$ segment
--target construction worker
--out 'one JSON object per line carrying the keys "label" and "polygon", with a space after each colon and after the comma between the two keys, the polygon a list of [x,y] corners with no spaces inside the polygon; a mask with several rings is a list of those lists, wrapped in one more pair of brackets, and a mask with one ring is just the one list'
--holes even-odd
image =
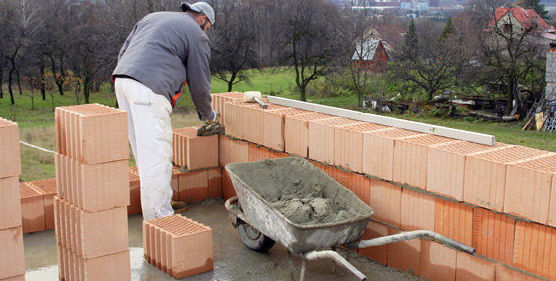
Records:
{"label": "construction worker", "polygon": [[209,39],[205,32],[215,23],[215,14],[213,8],[205,2],[190,4],[183,2],[181,6],[182,12],[158,12],[147,15],[136,24],[124,43],[118,57],[118,62],[112,76],[115,82],[116,97],[120,108],[128,112],[129,139],[138,168],[141,184],[141,201],[144,220],[168,216],[174,213],[171,200],[173,192],[171,187],[172,165],[172,132],[170,116],[173,107],[187,84],[199,118],[207,124],[216,121],[216,115],[211,106],[211,76],[209,68],[210,54]]}

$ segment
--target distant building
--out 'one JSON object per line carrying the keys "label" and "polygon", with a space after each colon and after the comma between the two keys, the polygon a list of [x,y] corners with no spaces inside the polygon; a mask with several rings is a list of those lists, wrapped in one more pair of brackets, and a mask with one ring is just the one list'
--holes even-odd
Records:
{"label": "distant building", "polygon": [[383,73],[386,71],[387,64],[390,58],[387,50],[385,46],[387,44],[381,40],[369,39],[358,45],[353,55],[352,60],[356,69],[366,69],[372,71],[372,72]]}
{"label": "distant building", "polygon": [[528,30],[532,30],[536,33],[543,39],[546,41],[546,46],[551,41],[556,40],[556,29],[539,16],[537,12],[533,9],[527,9],[520,7],[515,7],[513,8],[497,8],[493,17],[490,21],[485,31],[488,32],[498,31],[504,33],[520,34]]}

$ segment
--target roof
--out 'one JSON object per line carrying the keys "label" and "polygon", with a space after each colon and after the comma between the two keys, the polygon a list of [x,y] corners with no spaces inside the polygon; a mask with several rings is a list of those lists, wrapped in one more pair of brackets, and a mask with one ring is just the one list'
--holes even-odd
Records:
{"label": "roof", "polygon": [[544,30],[549,29],[555,29],[550,25],[543,19],[540,16],[534,9],[527,9],[520,7],[516,7],[512,8],[497,8],[495,12],[495,17],[493,17],[489,23],[488,28],[492,28],[495,24],[497,22],[501,19],[509,12],[520,24],[526,28],[530,28],[537,24],[539,28]]}
{"label": "roof", "polygon": [[374,57],[377,49],[379,45],[383,45],[383,49],[385,47],[382,41],[381,40],[369,39],[371,40],[367,40],[361,44],[357,44],[356,49],[353,55],[352,60],[363,60],[368,61],[373,60]]}

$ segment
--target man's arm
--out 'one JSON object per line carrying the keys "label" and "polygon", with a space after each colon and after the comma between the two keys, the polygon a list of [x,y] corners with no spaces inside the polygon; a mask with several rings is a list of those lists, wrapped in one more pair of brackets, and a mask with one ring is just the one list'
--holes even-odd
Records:
{"label": "man's arm", "polygon": [[199,40],[190,44],[186,67],[187,71],[187,78],[192,100],[196,108],[198,115],[202,121],[214,119],[211,103],[211,87],[210,58],[210,51],[209,40],[207,36],[203,34]]}

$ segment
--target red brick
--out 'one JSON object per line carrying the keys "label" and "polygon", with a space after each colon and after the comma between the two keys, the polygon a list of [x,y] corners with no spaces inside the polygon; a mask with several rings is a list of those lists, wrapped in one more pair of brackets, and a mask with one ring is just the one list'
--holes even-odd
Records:
{"label": "red brick", "polygon": [[[388,245],[384,245],[382,246],[359,249],[359,253],[364,256],[370,259],[380,263],[384,265],[388,265]],[[388,227],[384,225],[372,221],[369,222],[360,240],[366,240],[386,236],[388,235]]]}
{"label": "red brick", "polygon": [[403,188],[401,198],[401,228],[404,230],[435,230],[435,200],[432,196]]}
{"label": "red brick", "polygon": [[215,199],[219,199],[223,197],[222,192],[222,170],[223,169],[219,168],[208,169],[208,197],[211,198]]}
{"label": "red brick", "polygon": [[455,280],[456,276],[456,250],[448,247],[436,242],[428,240],[423,240],[422,243],[420,270],[420,276],[426,279],[442,281],[445,280]]}
{"label": "red brick", "polygon": [[434,147],[440,145],[449,143],[460,142],[453,139],[432,135],[425,135],[421,136],[415,136],[395,140],[394,151],[394,158],[393,181],[425,189],[427,188],[426,183],[427,183],[428,153],[429,147]]}
{"label": "red brick", "polygon": [[212,229],[204,225],[180,215],[175,215],[148,221],[144,221],[144,228],[150,228],[149,232],[150,237],[146,242],[150,245],[144,244],[144,248],[148,248],[148,258],[149,262],[173,277],[179,279],[209,271],[213,269],[213,252]]}
{"label": "red brick", "polygon": [[237,195],[234,188],[230,177],[228,172],[224,169],[223,170],[222,186],[223,194],[224,199],[228,199]]}
{"label": "red brick", "polygon": [[540,224],[517,221],[515,228],[515,235],[513,257],[513,264],[517,267],[552,280],[556,280],[556,229]]}
{"label": "red brick", "polygon": [[18,182],[18,177],[10,177],[6,178],[0,178],[0,230],[22,226],[21,202],[19,180]]}
{"label": "red brick", "polygon": [[66,168],[57,171],[58,176],[60,183],[67,191],[62,192],[62,197],[71,203],[87,211],[94,212],[111,208],[128,206],[130,201],[129,197],[128,160],[122,160],[104,163],[89,165],[79,163],[62,155],[59,155],[61,161],[65,163]]}
{"label": "red brick", "polygon": [[269,110],[264,111],[263,119],[264,125],[263,132],[264,130],[264,139],[262,144],[267,147],[280,151],[285,151],[284,129],[285,131],[285,116],[290,116],[292,115],[309,113],[308,111],[292,108],[283,108],[285,109]]}
{"label": "red brick", "polygon": [[128,207],[128,215],[136,214],[140,214],[142,212],[141,197],[140,184],[140,180],[139,176],[131,172],[129,174],[130,202],[130,204]]}
{"label": "red brick", "polygon": [[334,165],[343,167],[359,173],[363,172],[363,134],[367,132],[388,128],[388,127],[382,125],[366,122],[363,122],[343,127],[335,127]]}
{"label": "red brick", "polygon": [[496,279],[494,280],[501,281],[539,281],[543,279],[541,279],[529,274],[510,267],[506,265],[499,263],[497,264],[496,265]]}
{"label": "red brick", "polygon": [[393,177],[394,161],[394,148],[395,140],[418,135],[422,135],[421,133],[395,128],[390,128],[386,129],[381,129],[364,133],[363,138],[363,172],[365,173],[385,180],[392,181]]}
{"label": "red brick", "polygon": [[444,144],[436,147],[429,147],[427,175],[427,190],[439,194],[453,198],[462,201],[463,199],[465,162],[468,157],[477,153],[495,150],[507,145],[499,142],[495,146],[491,146],[462,141],[460,142]]}
{"label": "red brick", "polygon": [[29,233],[34,232],[41,231],[45,230],[45,209],[44,204],[43,195],[38,192],[34,189],[30,187],[29,183],[20,183],[21,208],[22,224],[24,233]]}
{"label": "red brick", "polygon": [[[506,176],[506,188],[504,206],[504,212],[523,217],[544,224],[548,223],[549,219],[549,214],[556,217],[556,207],[550,205],[551,194],[553,183],[553,179],[556,174],[556,153],[549,157],[545,157],[534,160],[508,165]],[[556,226],[556,222],[551,223]]]}
{"label": "red brick", "polygon": [[22,229],[21,227],[12,228],[3,230],[0,230],[0,249],[2,249],[2,253],[0,256],[0,279],[18,276],[25,273],[25,266],[24,253]]}
{"label": "red brick", "polygon": [[503,214],[497,214],[489,210],[481,208],[473,208],[473,226],[472,247],[476,249],[477,254],[485,256],[508,264],[512,264],[512,255],[514,247],[515,220]]}
{"label": "red brick", "polygon": [[87,259],[120,252],[128,249],[128,233],[127,208],[125,207],[111,209],[94,213],[89,213],[82,210],[78,209],[64,201],[59,199],[55,199],[55,203],[61,212],[58,216],[61,220],[60,225],[62,229],[58,230],[59,241],[61,245],[75,252],[79,255]]}
{"label": "red brick", "polygon": [[[406,271],[415,275],[420,276],[422,239],[414,239],[412,240],[402,241],[388,244],[388,266],[393,267],[397,269],[402,271]],[[400,232],[393,229],[389,229],[389,235],[397,234]]]}
{"label": "red brick", "polygon": [[19,132],[17,123],[1,118],[0,119],[0,178],[18,176],[21,174],[21,161],[19,139]]}
{"label": "red brick", "polygon": [[257,145],[258,144],[249,143],[248,146],[248,161],[259,161],[270,158],[270,154],[269,149],[263,146]]}
{"label": "red brick", "polygon": [[473,221],[473,207],[461,203],[453,202],[437,198],[436,197],[435,224],[435,232],[466,245],[472,245]]}
{"label": "red brick", "polygon": [[[357,124],[361,124],[362,122],[340,117],[331,118],[320,120],[310,120],[309,123],[309,139],[308,137],[309,158],[328,164],[334,164],[335,138],[335,128],[340,127]],[[340,142],[339,146],[344,146],[344,144]]]}
{"label": "red brick", "polygon": [[370,182],[370,205],[374,212],[374,218],[383,222],[399,227],[401,219],[401,199],[402,191],[401,187],[394,185],[390,183],[378,180],[374,180]]}
{"label": "red brick", "polygon": [[495,281],[495,275],[496,263],[487,260],[479,257],[470,255],[463,252],[457,252],[456,275],[456,281]]}
{"label": "red brick", "polygon": [[199,171],[188,172],[180,175],[179,180],[179,200],[188,203],[196,203],[201,202],[207,199],[208,195],[208,174],[207,170],[203,170]]}
{"label": "red brick", "polygon": [[87,104],[56,108],[58,125],[56,131],[58,132],[57,136],[64,139],[58,140],[58,151],[63,154],[84,164],[94,164],[120,160],[128,159],[129,155],[127,129],[127,112],[98,104]]}
{"label": "red brick", "polygon": [[334,118],[333,116],[321,113],[312,112],[312,113],[293,115],[289,116],[285,116],[285,129],[284,133],[285,143],[285,151],[292,154],[303,157],[308,157],[309,141],[309,121],[314,120]]}
{"label": "red brick", "polygon": [[518,146],[505,146],[498,150],[476,154],[467,158],[465,163],[464,182],[464,201],[478,205],[482,207],[502,212],[503,211],[506,182],[506,168],[509,163],[530,158],[545,154],[546,152],[534,149]]}

